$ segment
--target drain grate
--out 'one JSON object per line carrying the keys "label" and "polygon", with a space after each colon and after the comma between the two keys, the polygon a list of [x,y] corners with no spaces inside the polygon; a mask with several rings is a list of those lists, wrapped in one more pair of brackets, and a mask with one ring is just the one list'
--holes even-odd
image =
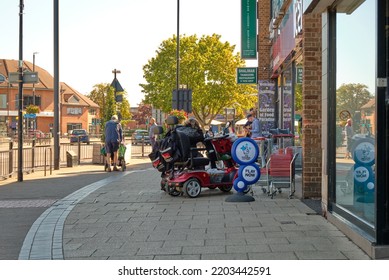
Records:
{"label": "drain grate", "polygon": [[45,199],[47,200],[39,199],[36,199],[32,200],[0,200],[0,208],[47,208],[57,201],[58,200],[50,199]]}

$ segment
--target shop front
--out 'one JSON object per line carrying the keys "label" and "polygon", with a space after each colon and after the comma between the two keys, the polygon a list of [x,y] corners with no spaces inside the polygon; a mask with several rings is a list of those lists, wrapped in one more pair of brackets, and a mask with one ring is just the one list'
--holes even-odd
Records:
{"label": "shop front", "polygon": [[321,116],[329,123],[322,128],[323,135],[326,139],[323,146],[323,157],[327,158],[323,167],[322,190],[323,195],[322,200],[328,219],[338,227],[373,258],[389,258],[389,222],[388,143],[389,96],[388,91],[388,56],[389,4],[387,0],[308,1],[304,2],[304,14],[322,13],[323,55],[323,99],[328,103]]}
{"label": "shop front", "polygon": [[269,27],[270,31],[270,38],[272,42],[271,51],[270,72],[270,80],[263,80],[259,81],[259,118],[263,125],[264,130],[268,131],[275,128],[282,129],[287,134],[292,134],[297,133],[298,120],[294,118],[296,110],[301,110],[301,88],[302,80],[297,80],[297,73],[301,68],[303,58],[301,49],[302,43],[302,0],[286,1],[272,0],[271,11],[272,19]]}

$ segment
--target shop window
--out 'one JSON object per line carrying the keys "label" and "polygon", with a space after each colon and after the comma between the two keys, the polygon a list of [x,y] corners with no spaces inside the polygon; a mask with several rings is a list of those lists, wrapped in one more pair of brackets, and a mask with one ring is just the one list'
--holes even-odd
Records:
{"label": "shop window", "polygon": [[366,1],[350,14],[338,13],[336,20],[336,104],[336,144],[335,175],[336,183],[334,187],[335,203],[338,209],[362,222],[368,227],[374,228],[375,218],[375,194],[376,190],[375,179],[375,129],[374,125],[375,111],[375,78],[376,38],[375,1]]}

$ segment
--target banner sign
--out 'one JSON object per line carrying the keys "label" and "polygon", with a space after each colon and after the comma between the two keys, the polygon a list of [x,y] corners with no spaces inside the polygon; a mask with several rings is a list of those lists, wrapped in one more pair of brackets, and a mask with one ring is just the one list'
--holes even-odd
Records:
{"label": "banner sign", "polygon": [[283,117],[282,115],[283,121],[283,128],[285,129],[289,129],[289,131],[292,131],[292,100],[292,81],[286,81],[285,85],[283,87]]}
{"label": "banner sign", "polygon": [[257,59],[257,0],[241,0],[241,59]]}
{"label": "banner sign", "polygon": [[276,87],[274,82],[266,81],[259,81],[259,115],[258,117],[262,125],[262,131],[269,131],[269,129],[275,128],[275,122],[276,118],[275,113],[275,93]]}

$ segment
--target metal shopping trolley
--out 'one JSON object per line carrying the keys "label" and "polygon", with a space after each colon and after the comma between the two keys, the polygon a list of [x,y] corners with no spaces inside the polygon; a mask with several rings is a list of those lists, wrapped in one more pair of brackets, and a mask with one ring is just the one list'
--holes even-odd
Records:
{"label": "metal shopping trolley", "polygon": [[294,153],[293,147],[287,147],[289,148],[279,149],[277,153],[271,154],[269,159],[266,165],[267,177],[267,194],[273,198],[276,193],[281,193],[283,188],[289,188],[289,198],[293,197],[295,190],[295,161],[299,153]]}

